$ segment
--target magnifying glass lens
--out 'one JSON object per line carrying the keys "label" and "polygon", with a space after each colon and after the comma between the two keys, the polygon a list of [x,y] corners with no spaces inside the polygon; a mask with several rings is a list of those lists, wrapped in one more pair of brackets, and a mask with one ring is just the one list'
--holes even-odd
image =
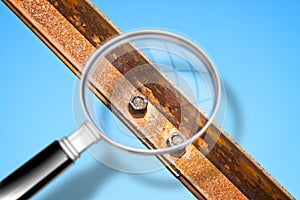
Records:
{"label": "magnifying glass lens", "polygon": [[104,142],[122,151],[144,155],[169,155],[180,157],[186,147],[202,135],[216,116],[221,99],[221,82],[214,66],[204,52],[194,43],[179,35],[163,31],[144,30],[126,33],[111,40],[98,49],[89,61],[84,71],[80,87],[82,107],[86,117],[97,130]]}

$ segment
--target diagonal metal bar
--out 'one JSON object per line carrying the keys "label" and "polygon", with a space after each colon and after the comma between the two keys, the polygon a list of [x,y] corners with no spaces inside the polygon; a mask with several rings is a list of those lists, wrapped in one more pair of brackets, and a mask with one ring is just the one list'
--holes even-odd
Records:
{"label": "diagonal metal bar", "polygon": [[[159,157],[171,172],[199,199],[295,199],[275,180],[252,158],[223,130],[217,124],[213,124],[202,138],[198,139],[193,145],[189,146],[185,155],[178,159],[167,156]],[[87,59],[101,43],[113,37],[121,32],[111,21],[88,0],[40,0],[36,1],[24,0],[2,0],[74,73],[79,77]],[[113,89],[126,72],[141,64],[151,62],[138,51],[133,51],[130,55],[128,54],[117,60],[110,58],[103,64],[103,68],[99,69],[99,76],[95,77],[94,92],[107,106],[113,107],[120,113],[126,113],[118,117],[134,132],[148,136],[147,140],[143,141],[147,146],[159,145],[157,141],[150,137],[148,132],[159,126],[163,131],[156,131],[158,136],[167,137],[172,131],[177,130],[185,116],[188,120],[180,130],[187,134],[194,134],[196,125],[196,131],[207,121],[206,115],[189,102],[154,68],[148,68],[148,72],[138,73],[144,75],[130,79],[126,84],[128,92],[123,92],[123,99],[128,99],[132,93],[137,89],[148,97],[151,103],[151,108],[155,114],[155,121],[147,127],[143,126],[147,121],[145,117],[144,121],[138,120],[126,114],[128,101],[111,102]],[[155,77],[164,87],[153,85],[142,86],[138,84],[141,80],[147,80]],[[185,105],[183,110],[179,113],[176,109],[180,105]],[[165,87],[171,88],[171,92],[165,91]]]}

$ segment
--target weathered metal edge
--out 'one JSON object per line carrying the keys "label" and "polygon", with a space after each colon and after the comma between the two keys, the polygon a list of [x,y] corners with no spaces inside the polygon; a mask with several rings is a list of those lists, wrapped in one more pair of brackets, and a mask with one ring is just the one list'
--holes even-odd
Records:
{"label": "weathered metal edge", "polygon": [[[219,127],[218,126],[218,131],[220,131],[222,135],[218,139],[217,143],[214,147],[210,148],[209,147],[210,151],[207,156],[218,168],[220,170],[232,181],[237,185],[242,182],[243,184],[243,178],[251,180],[243,185],[248,185],[249,188],[245,187],[238,186],[243,192],[245,194],[250,198],[255,198],[258,193],[264,189],[259,185],[257,184],[253,186],[249,185],[249,182],[257,181],[261,183],[265,183],[268,187],[273,184],[274,187],[265,188],[267,189],[263,191],[268,191],[269,195],[273,192],[274,193],[281,193],[282,191],[282,196],[286,196],[284,195],[285,191],[288,195],[289,194],[282,186],[261,167],[258,163],[237,144],[228,134]],[[241,160],[245,162],[242,163],[253,169],[256,168],[258,177],[248,176],[246,175],[250,171],[246,171],[242,174],[247,176],[241,178],[237,176],[240,168],[227,169],[228,161],[233,159],[229,157],[220,158],[218,151],[222,150],[225,152],[230,150],[231,148],[236,154],[237,152],[239,156],[228,154],[234,158],[236,158],[233,163],[231,160],[229,167],[231,163],[233,165]],[[98,14],[105,19],[105,22],[118,32],[119,31],[116,27],[108,18],[104,16],[102,12],[98,10],[94,5],[93,7]],[[206,154],[206,153],[200,145],[196,145],[199,149],[201,151]],[[232,170],[236,170],[237,174],[233,176],[232,174]],[[276,191],[278,192],[274,192],[274,188],[280,189]],[[90,1],[85,1],[91,5],[92,5]],[[89,41],[91,41],[89,37],[85,35]],[[95,47],[100,44],[94,43]],[[248,190],[252,187],[252,191]],[[76,24],[72,24],[76,27]],[[220,163],[220,159],[224,159],[221,161]],[[249,191],[251,194],[253,195],[249,195]],[[68,16],[65,17],[68,19]],[[276,195],[272,197],[276,197]],[[267,197],[267,195],[264,196]]]}

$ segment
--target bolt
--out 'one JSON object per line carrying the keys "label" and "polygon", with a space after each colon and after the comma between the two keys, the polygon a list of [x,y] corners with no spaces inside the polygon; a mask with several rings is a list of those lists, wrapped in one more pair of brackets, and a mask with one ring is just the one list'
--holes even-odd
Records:
{"label": "bolt", "polygon": [[128,108],[130,113],[135,117],[138,118],[144,117],[146,113],[148,104],[148,101],[144,95],[140,94],[134,94],[136,95],[132,95],[130,99]]}
{"label": "bolt", "polygon": [[[181,133],[175,132],[168,138],[167,142],[167,146],[170,147],[178,145],[182,143],[187,140],[186,139],[185,136],[184,137]],[[182,149],[181,149],[175,152],[170,153],[171,156],[180,158],[182,156],[186,153],[186,149],[184,148]]]}

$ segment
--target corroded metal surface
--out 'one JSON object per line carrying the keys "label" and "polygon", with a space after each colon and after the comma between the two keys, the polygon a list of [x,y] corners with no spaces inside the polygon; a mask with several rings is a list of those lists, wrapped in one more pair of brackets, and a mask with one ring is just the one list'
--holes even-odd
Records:
{"label": "corroded metal surface", "polygon": [[[178,131],[188,134],[194,134],[207,121],[204,114],[184,97],[153,67],[145,68],[140,72],[142,76],[132,76],[124,78],[124,74],[139,65],[151,62],[137,51],[133,50],[130,54],[125,54],[119,58],[108,57],[98,70],[98,76],[94,76],[94,86],[93,90],[104,103],[113,109],[128,126],[139,135],[146,136],[142,142],[152,149],[162,144],[160,138],[164,138],[163,142],[170,136],[171,132]],[[227,134],[215,124],[209,128],[204,136],[187,148],[187,153],[180,158],[173,158],[169,156],[160,157],[168,169],[178,177],[197,198],[210,199],[293,199],[291,195],[283,188]],[[54,52],[79,77],[87,59],[101,43],[120,33],[117,27],[110,22],[102,13],[89,2],[84,0],[38,0],[34,1],[26,0],[3,0]],[[132,94],[140,92],[148,97],[151,116],[147,113],[146,117],[137,119],[132,117],[127,110],[127,104]],[[119,93],[116,89],[121,80],[125,82],[123,84],[128,91]],[[115,94],[124,95],[123,101],[112,101]],[[145,82],[154,77],[159,84],[139,84]],[[117,55],[132,47],[127,46],[118,50]],[[156,130],[155,135],[152,130]]]}

